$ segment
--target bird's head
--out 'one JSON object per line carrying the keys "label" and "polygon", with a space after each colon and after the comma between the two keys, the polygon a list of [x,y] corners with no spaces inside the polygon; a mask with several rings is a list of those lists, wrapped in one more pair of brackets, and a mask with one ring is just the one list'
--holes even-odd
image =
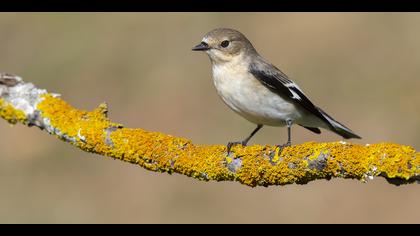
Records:
{"label": "bird's head", "polygon": [[192,50],[197,51],[205,51],[209,56],[213,64],[214,63],[220,63],[229,62],[250,53],[256,53],[254,47],[250,42],[243,34],[236,30],[225,28],[217,28],[207,33],[203,38],[200,44],[196,45]]}

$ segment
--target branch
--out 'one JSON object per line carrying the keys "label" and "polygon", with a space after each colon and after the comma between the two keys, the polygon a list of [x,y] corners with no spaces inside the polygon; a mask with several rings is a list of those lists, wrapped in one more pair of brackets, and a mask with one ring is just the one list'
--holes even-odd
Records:
{"label": "branch", "polygon": [[0,77],[0,116],[11,124],[21,123],[28,126],[35,126],[85,151],[132,163],[152,171],[183,174],[201,180],[236,181],[249,186],[257,186],[282,185],[295,183],[303,184],[316,179],[329,179],[333,177],[350,178],[358,179],[364,182],[376,176],[383,176],[391,183],[396,185],[410,183],[420,180],[420,153],[415,151],[412,147],[388,143],[381,143],[364,146],[342,142],[322,143],[311,142],[284,148],[280,156],[274,146],[264,146],[256,145],[245,147],[237,146],[233,148],[231,154],[227,155],[225,145],[194,145],[190,140],[160,133],[136,129],[123,128],[121,124],[111,122],[107,117],[108,110],[106,104],[102,104],[91,112],[75,109],[60,98],[58,94],[49,93],[45,90],[36,88],[33,84],[24,82],[20,77],[2,73]]}

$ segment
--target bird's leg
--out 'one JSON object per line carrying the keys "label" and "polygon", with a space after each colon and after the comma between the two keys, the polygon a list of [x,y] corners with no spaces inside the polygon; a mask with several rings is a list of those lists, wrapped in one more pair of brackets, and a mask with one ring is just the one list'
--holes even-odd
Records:
{"label": "bird's leg", "polygon": [[287,140],[286,146],[291,146],[291,134],[292,120],[289,119],[286,121],[287,125],[288,137],[288,142]]}
{"label": "bird's leg", "polygon": [[277,146],[280,150],[279,149],[279,154],[281,153],[284,148],[284,147],[291,146],[291,127],[293,123],[294,122],[290,119],[286,120],[287,129],[288,133],[288,138],[287,143],[281,145],[277,145]]}
{"label": "bird's leg", "polygon": [[246,146],[249,140],[264,126],[259,124],[246,139],[242,141],[242,145],[245,146]]}
{"label": "bird's leg", "polygon": [[246,146],[249,140],[264,126],[259,124],[252,132],[247,138],[242,141],[230,142],[228,142],[227,147],[227,153],[229,154],[232,147],[236,145],[241,144],[242,146]]}

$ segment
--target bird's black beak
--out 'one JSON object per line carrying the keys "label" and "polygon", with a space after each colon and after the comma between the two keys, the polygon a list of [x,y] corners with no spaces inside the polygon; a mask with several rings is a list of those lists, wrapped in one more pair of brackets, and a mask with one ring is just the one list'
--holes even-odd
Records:
{"label": "bird's black beak", "polygon": [[209,45],[207,44],[208,43],[202,42],[191,49],[194,51],[206,51],[210,49]]}

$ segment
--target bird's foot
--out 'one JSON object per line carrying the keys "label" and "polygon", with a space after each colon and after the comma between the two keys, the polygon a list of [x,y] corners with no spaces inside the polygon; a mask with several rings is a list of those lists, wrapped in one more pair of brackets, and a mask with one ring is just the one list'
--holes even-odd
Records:
{"label": "bird's foot", "polygon": [[280,155],[285,147],[291,146],[291,142],[290,141],[286,143],[281,145],[276,145],[276,148],[279,148],[278,155]]}
{"label": "bird's foot", "polygon": [[232,147],[237,146],[235,145],[239,145],[246,146],[246,142],[244,141],[237,141],[233,142],[228,142],[227,147],[227,153],[229,156]]}

